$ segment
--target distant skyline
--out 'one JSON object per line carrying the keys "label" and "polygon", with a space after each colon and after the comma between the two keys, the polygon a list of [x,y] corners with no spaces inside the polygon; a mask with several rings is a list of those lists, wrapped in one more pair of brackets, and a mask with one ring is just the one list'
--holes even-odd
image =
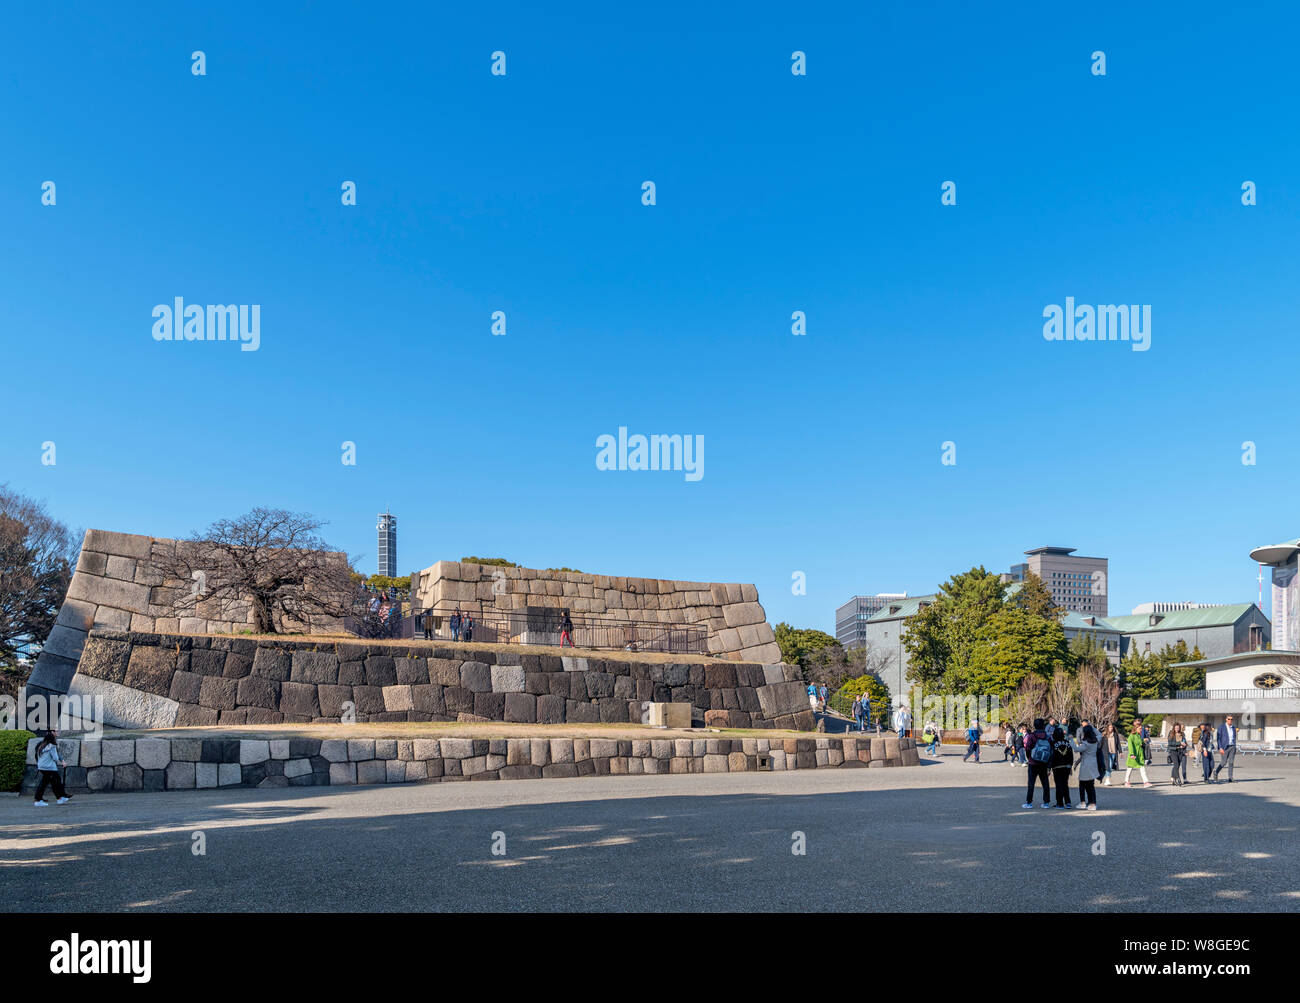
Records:
{"label": "distant skyline", "polygon": [[[179,537],[262,504],[323,517],[325,539],[374,567],[376,512],[388,507],[402,521],[399,574],[470,554],[607,574],[756,583],[769,619],[834,632],[834,609],[856,593],[925,593],[974,564],[1000,573],[1044,543],[1108,557],[1111,613],[1148,601],[1253,602],[1259,597],[1251,547],[1300,535],[1290,373],[1297,355],[1293,263],[1300,259],[1300,136],[1292,126],[1300,73],[1291,42],[1300,14],[1281,3],[1247,13],[1194,4],[1169,12],[1110,3],[1077,10],[884,4],[834,17],[820,6],[658,4],[652,12],[578,3],[556,10],[509,2],[480,10],[319,2],[303,6],[139,4],[131,15],[90,3],[8,10],[0,54],[8,96],[0,172],[0,325],[6,372],[0,478],[72,526]],[[154,339],[154,309],[182,302],[257,307],[257,347]],[[1069,302],[1150,307],[1144,351],[1123,343],[1046,340],[1043,311]],[[689,437],[701,469],[600,469],[600,439],[619,431]],[[1107,75],[1091,74],[1093,51],[1107,52]],[[807,76],[790,73],[792,52],[806,53]],[[43,182],[57,183],[57,204],[41,205]],[[507,53],[507,75],[491,74],[494,51]],[[191,74],[193,51],[204,51],[206,76]],[[1242,205],[1244,182],[1257,185],[1257,205]]]}

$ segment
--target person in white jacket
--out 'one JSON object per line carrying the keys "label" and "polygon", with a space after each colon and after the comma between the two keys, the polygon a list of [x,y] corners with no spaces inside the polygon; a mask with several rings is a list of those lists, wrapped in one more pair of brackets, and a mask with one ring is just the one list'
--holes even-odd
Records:
{"label": "person in white jacket", "polygon": [[49,729],[35,749],[36,764],[40,778],[35,794],[35,807],[48,806],[43,796],[47,786],[52,786],[57,798],[57,804],[67,804],[70,799],[63,787],[59,771],[65,764],[59,752],[57,741],[57,732]]}
{"label": "person in white jacket", "polygon": [[1087,810],[1097,810],[1095,783],[1100,775],[1097,753],[1099,742],[1099,737],[1091,725],[1085,724],[1080,728],[1076,737],[1071,742],[1076,752],[1076,762],[1078,769],[1079,797],[1081,802]]}
{"label": "person in white jacket", "polygon": [[911,717],[906,705],[900,703],[895,712],[894,717],[894,722],[895,729],[898,733],[900,738],[905,737],[911,725]]}

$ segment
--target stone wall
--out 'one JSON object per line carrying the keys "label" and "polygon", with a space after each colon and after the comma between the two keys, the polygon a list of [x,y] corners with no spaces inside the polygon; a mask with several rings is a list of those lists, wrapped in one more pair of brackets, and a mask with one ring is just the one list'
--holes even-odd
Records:
{"label": "stone wall", "polygon": [[[194,616],[178,617],[169,600],[177,585],[188,589],[187,583],[166,583],[153,561],[154,555],[174,551],[179,541],[91,529],[85,534],[78,562],[55,625],[39,656],[29,684],[33,689],[66,694],[91,629],[150,632],[199,634],[249,631],[252,621],[251,609],[224,610],[197,605]],[[324,619],[301,628],[308,633],[340,632],[339,621]]]}
{"label": "stone wall", "polygon": [[[722,773],[920,765],[913,740],[894,737],[742,738],[662,738],[626,739],[540,736],[513,738],[346,739],[150,738],[88,741],[60,740],[60,751],[67,764],[65,779],[69,791],[154,791],[204,788],[310,786],[621,775]],[[38,739],[30,740],[23,791],[31,791],[37,779],[33,756]]]}
{"label": "stone wall", "polygon": [[768,663],[778,662],[782,656],[753,584],[692,582],[598,575],[442,561],[412,576],[412,598],[419,608],[450,612],[455,606],[474,613],[518,611],[530,607],[567,608],[573,615],[644,621],[676,625],[698,625],[708,628],[708,653],[735,660]]}
{"label": "stone wall", "polygon": [[87,639],[69,694],[103,698],[106,725],[150,729],[185,726],[336,722],[351,710],[357,721],[502,721],[524,723],[641,723],[646,702],[691,703],[694,718],[715,726],[812,730],[816,724],[796,669],[780,663],[765,665],[714,660],[687,662],[650,661],[623,654],[608,659],[490,650],[483,646],[429,642],[384,643],[303,638],[265,639],[96,631]]}

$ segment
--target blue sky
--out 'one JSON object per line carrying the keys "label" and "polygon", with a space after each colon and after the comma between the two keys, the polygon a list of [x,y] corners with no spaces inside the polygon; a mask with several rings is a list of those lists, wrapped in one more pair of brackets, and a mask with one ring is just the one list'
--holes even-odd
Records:
{"label": "blue sky", "polygon": [[[400,571],[473,554],[603,573],[756,582],[770,619],[832,629],[834,607],[856,592],[924,591],[974,563],[1003,571],[1031,546],[1062,545],[1109,558],[1112,614],[1146,600],[1248,601],[1257,596],[1250,547],[1298,535],[1293,375],[1296,359],[1297,168],[1295,13],[1282,5],[1244,13],[1186,4],[1163,12],[1107,3],[1087,11],[933,4],[562,5],[480,4],[466,12],[413,4],[135,4],[130,19],[97,3],[10,10],[0,50],[0,314],[7,416],[0,434],[0,481],[42,499],[69,524],[174,537],[260,504],[309,511],[328,520],[327,538],[374,569],[376,512],[398,515]],[[261,347],[153,341],[151,309],[179,295],[189,303],[260,304]],[[1042,309],[1071,295],[1079,303],[1151,304],[1152,347],[1044,341]],[[618,430],[704,436],[705,476],[595,469],[595,438]],[[790,334],[791,311],[807,312],[808,335]],[[357,182],[358,205],[340,205],[342,181]],[[807,52],[807,77],[790,74],[792,51]],[[945,180],[957,182],[957,206],[939,204]],[[1106,51],[1107,76],[1090,73],[1092,51]],[[57,206],[40,205],[44,180],[56,181]],[[1258,184],[1258,206],[1240,204],[1245,180]],[[507,336],[490,335],[494,310],[507,313]],[[506,52],[507,75],[490,74],[492,51]],[[190,74],[193,50],[206,53],[207,76]],[[657,205],[641,205],[642,181],[656,182]],[[342,441],[357,443],[356,466],[340,463]],[[957,465],[940,464],[942,442],[956,442]],[[1256,442],[1257,465],[1241,464],[1243,441]],[[807,574],[807,595],[791,594],[793,572]],[[56,443],[56,465],[41,465],[44,441]]]}

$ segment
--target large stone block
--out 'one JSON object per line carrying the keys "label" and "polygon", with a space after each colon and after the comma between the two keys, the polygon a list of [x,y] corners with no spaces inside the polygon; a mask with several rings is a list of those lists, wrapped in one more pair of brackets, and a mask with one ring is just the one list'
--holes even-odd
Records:
{"label": "large stone block", "polygon": [[290,681],[317,684],[338,684],[338,656],[332,651],[315,651],[295,650],[292,655]]}
{"label": "large stone block", "polygon": [[162,696],[166,696],[170,692],[171,680],[177,666],[177,652],[171,648],[137,644],[132,649],[123,682],[127,687]]}
{"label": "large stone block", "polygon": [[379,784],[388,782],[387,765],[384,761],[378,760],[356,762],[357,784]]}
{"label": "large stone block", "polygon": [[77,670],[80,675],[102,679],[120,684],[124,681],[131,649],[128,642],[98,637],[90,637],[85,644]]}
{"label": "large stone block", "polygon": [[199,701],[200,706],[218,710],[233,710],[237,705],[238,680],[229,679],[219,676],[204,676],[201,684]]}
{"label": "large stone block", "polygon": [[491,666],[483,662],[466,660],[460,665],[460,686],[475,693],[491,692],[493,688]]}
{"label": "large stone block", "polygon": [[519,665],[511,665],[495,664],[490,667],[491,688],[494,692],[505,693],[522,693],[525,688],[525,676],[524,669]]}
{"label": "large stone block", "polygon": [[101,741],[101,765],[106,766],[116,766],[135,762],[135,741],[127,739],[110,739]]}
{"label": "large stone block", "polygon": [[270,759],[270,751],[269,742],[264,740],[240,740],[239,763],[243,765],[251,765],[265,762]]}
{"label": "large stone block", "polygon": [[137,740],[135,744],[135,761],[145,770],[161,770],[166,768],[171,760],[171,741],[167,739],[148,738]]}
{"label": "large stone block", "polygon": [[535,723],[537,718],[536,711],[537,698],[531,694],[520,692],[505,692],[504,697],[504,720],[508,722]]}
{"label": "large stone block", "polygon": [[187,761],[173,761],[166,767],[165,776],[165,788],[170,789],[193,789],[196,785],[196,763]]}
{"label": "large stone block", "polygon": [[384,706],[386,711],[414,711],[412,685],[396,685],[383,687]]}

